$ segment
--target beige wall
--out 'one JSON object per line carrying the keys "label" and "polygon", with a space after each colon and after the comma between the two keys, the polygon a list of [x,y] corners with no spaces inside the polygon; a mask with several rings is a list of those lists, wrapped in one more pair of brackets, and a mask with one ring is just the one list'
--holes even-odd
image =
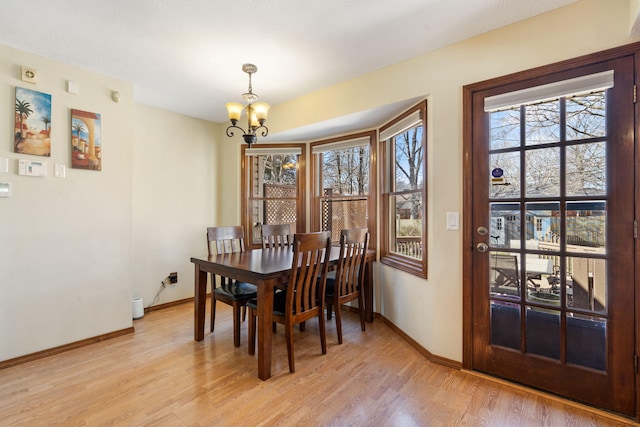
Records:
{"label": "beige wall", "polygon": [[152,303],[161,283],[170,272],[178,272],[178,283],[167,286],[160,294],[156,304],[193,297],[193,265],[189,261],[191,256],[207,253],[205,233],[206,227],[216,224],[217,181],[215,163],[217,158],[219,125],[146,106],[135,105],[133,190],[134,258],[134,272],[133,293],[135,297],[142,297],[146,306]]}
{"label": "beige wall", "polygon": [[[146,306],[152,302],[168,272],[178,271],[178,283],[164,288],[156,302],[160,304],[193,296],[193,271],[189,256],[206,252],[204,229],[216,223],[217,193],[217,141],[220,136],[220,125],[133,103],[133,85],[9,48],[0,46],[0,117],[0,127],[3,133],[0,157],[9,159],[9,173],[0,173],[0,182],[12,182],[12,198],[0,198],[0,360],[5,360],[127,328],[132,326],[132,297],[142,297]],[[13,153],[14,86],[26,87],[52,95],[52,154],[50,158]],[[70,169],[70,107],[102,114],[103,170],[99,172]],[[48,178],[17,176],[18,158],[48,162]],[[37,68],[39,75],[38,85],[30,85],[19,80],[21,65]],[[53,178],[54,163],[67,165],[67,178]],[[67,79],[79,83],[79,95],[72,95],[65,91]],[[111,90],[121,91],[120,103],[111,101]]]}
{"label": "beige wall", "polygon": [[[133,283],[132,212],[133,130],[134,117],[133,88],[130,84],[6,47],[0,46],[0,157],[9,159],[9,173],[0,173],[0,182],[12,182],[12,198],[0,198],[0,361],[122,329],[131,327],[131,291]],[[51,158],[13,153],[13,138],[16,85],[52,95]],[[102,121],[102,172],[70,169],[71,108],[100,113]],[[18,159],[47,162],[48,177],[42,178],[17,175]],[[38,70],[38,83],[34,85],[20,81],[20,66],[28,66]],[[53,168],[56,163],[67,165],[66,178],[53,178]],[[67,80],[78,82],[79,92],[76,96],[66,91]],[[121,103],[112,102],[111,90],[121,91]]]}
{"label": "beige wall", "polygon": [[[160,303],[193,296],[193,276],[188,257],[204,251],[204,226],[240,223],[240,143],[224,136],[224,127],[132,103],[133,85],[0,46],[0,127],[4,142],[0,142],[0,157],[10,158],[10,173],[0,173],[0,182],[11,181],[14,197],[0,200],[0,361],[132,326],[131,297],[142,296],[148,305],[168,272],[179,271],[179,282],[160,293]],[[458,361],[462,360],[462,232],[445,230],[446,211],[462,211],[462,85],[637,41],[629,36],[631,3],[626,0],[583,0],[548,13],[272,107],[269,125],[272,134],[415,97],[428,97],[429,273],[428,281],[379,265],[376,271],[376,309],[433,354]],[[48,179],[17,176],[17,162],[19,158],[42,159],[13,153],[12,136],[15,85],[53,94],[53,146]],[[78,108],[103,114],[104,171],[94,172],[67,169],[67,178],[52,178],[54,162],[69,165],[69,108]],[[21,64],[38,69],[41,79],[36,87],[18,81]],[[66,79],[80,84],[79,96],[65,93]],[[123,93],[119,105],[110,100],[111,89]]]}

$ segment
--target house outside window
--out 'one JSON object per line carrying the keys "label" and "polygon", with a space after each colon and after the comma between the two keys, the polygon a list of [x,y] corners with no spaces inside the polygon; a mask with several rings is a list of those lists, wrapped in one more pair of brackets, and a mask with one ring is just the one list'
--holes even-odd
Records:
{"label": "house outside window", "polygon": [[373,151],[375,136],[375,132],[366,132],[358,134],[311,143],[312,154],[313,198],[312,222],[314,230],[331,231],[332,241],[339,242],[341,230],[353,228],[368,228],[371,235],[375,234],[375,221],[371,214],[375,208],[375,202],[372,197],[375,193],[375,174],[371,174],[373,170]]}
{"label": "house outside window", "polygon": [[261,224],[290,224],[292,233],[305,231],[303,190],[304,186],[304,172],[300,158],[304,156],[304,145],[282,145],[278,146],[270,144],[268,147],[255,145],[251,148],[243,147],[242,178],[242,199],[243,225],[245,229],[245,246],[250,247],[259,247],[261,243]]}
{"label": "house outside window", "polygon": [[424,278],[427,278],[426,183],[426,100],[379,129],[383,160],[381,171],[384,188],[382,194],[383,232],[381,258],[381,262]]}

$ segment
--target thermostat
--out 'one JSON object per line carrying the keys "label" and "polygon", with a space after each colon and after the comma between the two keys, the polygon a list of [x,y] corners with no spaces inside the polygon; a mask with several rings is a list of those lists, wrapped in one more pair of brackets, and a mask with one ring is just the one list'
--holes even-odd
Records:
{"label": "thermostat", "polygon": [[47,163],[43,162],[27,160],[19,160],[19,164],[18,173],[20,175],[40,177],[47,177]]}

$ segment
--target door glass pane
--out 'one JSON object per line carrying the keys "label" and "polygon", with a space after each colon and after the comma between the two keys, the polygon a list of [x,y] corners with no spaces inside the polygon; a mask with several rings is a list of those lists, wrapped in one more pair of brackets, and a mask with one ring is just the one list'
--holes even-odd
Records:
{"label": "door glass pane", "polygon": [[520,305],[496,301],[491,301],[491,345],[496,345],[514,349],[520,350],[520,339],[521,335],[520,326]]}
{"label": "door glass pane", "polygon": [[567,338],[567,363],[591,368],[606,371],[606,329],[607,323],[606,319],[597,317],[576,315],[568,315],[567,320],[566,332]]}
{"label": "door glass pane", "polygon": [[489,252],[489,271],[490,275],[489,280],[491,295],[519,297],[521,290],[518,257],[516,253],[496,252]]}
{"label": "door glass pane", "polygon": [[568,196],[581,196],[604,195],[606,192],[606,142],[600,142],[598,143],[591,143],[568,146],[566,150],[566,156],[567,178],[566,191]]}
{"label": "door glass pane", "polygon": [[533,307],[527,307],[526,312],[526,352],[550,358],[556,359],[560,359],[560,313],[558,310],[544,309]]}
{"label": "door glass pane", "polygon": [[516,147],[520,147],[520,111],[519,107],[502,111],[492,112],[490,116],[491,123],[490,136],[490,150]]}
{"label": "door glass pane", "polygon": [[606,262],[604,259],[576,257],[567,257],[567,307],[571,307],[584,310],[588,310],[598,313],[606,313],[607,301]]}
{"label": "door glass pane", "polygon": [[606,120],[605,101],[604,90],[596,93],[571,97],[566,99],[566,136],[567,140],[574,140],[598,137],[602,137],[606,135]]}
{"label": "door glass pane", "polygon": [[560,195],[560,153],[559,148],[546,148],[542,149],[527,150],[525,158],[526,197],[556,197]]}
{"label": "door glass pane", "polygon": [[490,198],[514,198],[520,196],[520,152],[506,152],[504,153],[495,153],[490,155],[490,168],[491,172],[489,177],[490,181]]}
{"label": "door glass pane", "polygon": [[560,115],[559,100],[555,100],[534,105],[529,105],[525,107],[525,113],[526,123],[525,130],[526,134],[525,141],[526,145],[533,145],[558,142],[560,139]]}
{"label": "door glass pane", "polygon": [[566,225],[567,250],[571,252],[606,254],[606,201],[581,201],[579,202],[567,202]]}
{"label": "door glass pane", "polygon": [[559,251],[560,225],[560,202],[536,202],[526,204],[526,231],[527,247],[531,249],[552,250]]}
{"label": "door glass pane", "polygon": [[512,241],[517,245],[514,247],[519,247],[521,238],[520,209],[520,203],[490,203],[490,223],[489,244],[493,247],[512,247]]}

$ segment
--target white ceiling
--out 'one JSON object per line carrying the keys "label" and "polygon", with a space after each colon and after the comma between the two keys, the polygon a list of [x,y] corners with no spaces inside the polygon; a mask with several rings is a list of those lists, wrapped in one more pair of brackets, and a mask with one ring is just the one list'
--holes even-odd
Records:
{"label": "white ceiling", "polygon": [[[226,122],[225,101],[242,101],[240,95],[247,91],[248,77],[241,69],[244,62],[258,65],[258,72],[253,75],[253,90],[265,101],[275,105],[308,93],[399,62],[435,49],[568,4],[575,0],[225,0],[0,0],[0,43],[133,83],[136,102],[215,122]],[[409,101],[381,109],[359,113],[360,129],[367,122],[389,117],[413,101]],[[330,127],[333,133],[348,131],[352,116],[335,122],[318,124],[305,137],[323,136]],[[294,131],[288,138],[296,139]]]}

